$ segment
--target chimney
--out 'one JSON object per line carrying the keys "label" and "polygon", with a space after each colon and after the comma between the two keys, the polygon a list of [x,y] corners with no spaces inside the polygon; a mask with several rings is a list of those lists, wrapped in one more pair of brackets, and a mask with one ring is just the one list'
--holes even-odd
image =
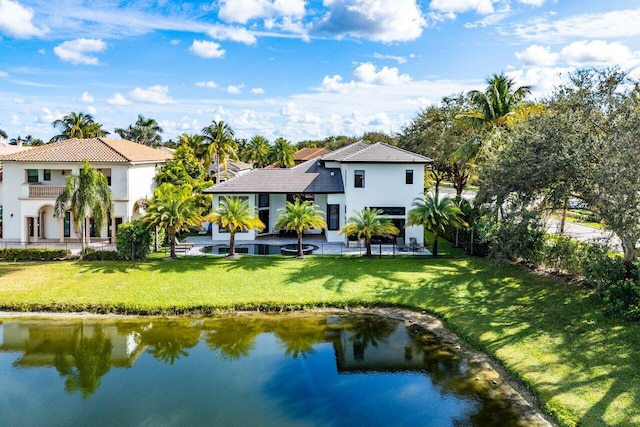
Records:
{"label": "chimney", "polygon": [[23,145],[23,141],[20,139],[18,139],[16,143],[17,148],[18,147],[22,147]]}

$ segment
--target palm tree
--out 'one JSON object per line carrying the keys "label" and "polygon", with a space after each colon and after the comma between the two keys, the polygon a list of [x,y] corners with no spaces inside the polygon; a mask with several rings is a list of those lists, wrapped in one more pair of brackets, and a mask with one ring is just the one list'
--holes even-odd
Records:
{"label": "palm tree", "polygon": [[216,121],[214,119],[210,125],[202,129],[203,139],[208,145],[207,157],[205,157],[204,165],[207,171],[214,157],[216,161],[216,183],[219,183],[220,170],[220,166],[223,165],[226,171],[229,160],[237,161],[237,145],[234,139],[234,132],[232,128],[223,121]]}
{"label": "palm tree", "polygon": [[81,234],[83,253],[87,242],[86,218],[93,217],[96,228],[100,229],[112,208],[112,194],[106,176],[92,167],[86,159],[78,174],[70,174],[66,180],[65,188],[57,198],[55,204],[56,215],[61,218],[67,210],[71,210],[77,233]]}
{"label": "palm tree", "polygon": [[134,125],[130,125],[127,129],[120,128],[116,128],[115,132],[121,136],[121,138],[133,141],[147,146],[156,147],[162,145],[162,137],[159,135],[164,131],[154,119],[150,118],[146,118],[142,115],[138,115],[138,119]]}
{"label": "palm tree", "polygon": [[356,235],[358,239],[364,238],[366,250],[365,256],[372,257],[371,244],[371,240],[373,236],[392,236],[400,234],[398,228],[388,219],[380,217],[383,212],[381,209],[371,209],[367,207],[360,212],[354,211],[355,215],[348,218],[347,223],[340,231],[340,234],[351,235]]}
{"label": "palm tree", "polygon": [[143,217],[145,222],[151,226],[158,226],[165,229],[169,237],[171,258],[177,258],[176,253],[176,233],[190,229],[201,225],[202,217],[191,186],[187,184],[178,187],[168,183],[164,183],[154,190],[154,196],[150,203],[145,216]]}
{"label": "palm tree", "polygon": [[274,144],[271,149],[270,157],[272,162],[276,163],[279,167],[284,168],[292,167],[295,163],[294,160],[295,148],[288,141],[283,138],[279,138],[274,141]]}
{"label": "palm tree", "polygon": [[235,233],[254,229],[262,230],[266,227],[261,220],[256,217],[255,209],[251,208],[248,199],[237,197],[225,197],[220,202],[217,208],[207,219],[213,223],[228,230],[230,235],[230,243],[229,258],[235,258]]}
{"label": "palm tree", "polygon": [[293,202],[286,202],[285,208],[281,209],[276,221],[275,227],[294,231],[297,233],[298,247],[297,258],[304,258],[302,240],[303,232],[313,228],[320,229],[326,226],[324,218],[324,212],[319,209],[319,207],[310,201],[301,202],[298,198]]}
{"label": "palm tree", "polygon": [[73,138],[87,138],[102,137],[108,134],[102,127],[102,125],[94,121],[93,116],[89,114],[71,112],[71,114],[63,117],[52,122],[52,126],[60,131],[62,133],[51,138],[50,142],[55,142]]}
{"label": "palm tree", "polygon": [[269,141],[263,136],[259,135],[255,135],[248,143],[245,149],[245,158],[248,163],[252,163],[254,167],[262,168],[269,163],[270,148],[271,149]]}
{"label": "palm tree", "polygon": [[440,233],[445,231],[445,226],[462,227],[466,227],[467,223],[464,220],[464,216],[459,206],[456,205],[453,199],[447,196],[440,198],[438,192],[426,194],[423,198],[416,198],[413,203],[414,208],[408,212],[407,226],[418,225],[422,225],[427,230],[432,232],[434,237],[433,252],[433,256],[437,256],[438,246],[438,238]]}
{"label": "palm tree", "polygon": [[0,138],[2,138],[7,139],[8,137],[8,136],[4,130],[0,129]]}
{"label": "palm tree", "polygon": [[204,138],[200,135],[183,133],[178,139],[178,145],[188,145],[192,149],[194,154],[199,161],[204,165],[207,156],[208,146],[204,142]]}

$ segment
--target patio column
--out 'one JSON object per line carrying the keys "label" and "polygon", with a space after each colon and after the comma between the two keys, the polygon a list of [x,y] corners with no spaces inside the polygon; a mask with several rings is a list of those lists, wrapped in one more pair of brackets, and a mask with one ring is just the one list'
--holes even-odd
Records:
{"label": "patio column", "polygon": [[115,217],[112,216],[111,219],[111,242],[116,243],[116,224]]}
{"label": "patio column", "polygon": [[39,215],[33,217],[33,243],[38,243],[40,227],[40,215],[38,214]]}
{"label": "patio column", "polygon": [[64,243],[65,239],[64,234],[64,212],[63,215],[62,215],[58,217],[59,229],[59,241],[62,243]]}

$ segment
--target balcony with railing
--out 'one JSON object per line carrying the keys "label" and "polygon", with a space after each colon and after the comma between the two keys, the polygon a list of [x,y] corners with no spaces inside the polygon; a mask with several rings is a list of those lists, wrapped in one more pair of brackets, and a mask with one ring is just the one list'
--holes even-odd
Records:
{"label": "balcony with railing", "polygon": [[50,198],[54,199],[65,190],[65,186],[55,185],[29,185],[29,198]]}

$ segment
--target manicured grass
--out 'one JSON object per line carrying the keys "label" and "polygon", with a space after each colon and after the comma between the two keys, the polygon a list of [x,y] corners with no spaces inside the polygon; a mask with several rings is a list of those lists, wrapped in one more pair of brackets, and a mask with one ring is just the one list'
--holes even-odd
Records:
{"label": "manicured grass", "polygon": [[495,356],[511,372],[539,396],[545,408],[564,425],[640,425],[640,325],[623,323],[604,317],[602,304],[591,292],[546,279],[512,265],[495,265],[483,259],[442,257],[437,259],[409,258],[311,257],[301,260],[277,257],[243,257],[234,261],[216,257],[148,261],[135,263],[113,262],[0,263],[0,307],[17,309],[51,308],[150,313],[178,313],[193,310],[207,312],[217,308],[254,309],[262,308],[279,309],[319,306],[397,305],[431,312],[445,319],[454,330],[473,345]]}

